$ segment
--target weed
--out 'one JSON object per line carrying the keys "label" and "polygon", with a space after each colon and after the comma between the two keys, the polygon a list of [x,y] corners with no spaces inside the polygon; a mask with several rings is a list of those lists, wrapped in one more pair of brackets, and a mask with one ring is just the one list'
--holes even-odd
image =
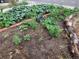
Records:
{"label": "weed", "polygon": [[13,42],[15,45],[19,45],[22,41],[22,39],[18,36],[20,35],[15,34],[13,37]]}
{"label": "weed", "polygon": [[61,30],[59,26],[56,21],[55,19],[54,21],[52,17],[49,17],[45,20],[44,20],[42,24],[45,26],[43,27],[46,27],[50,35],[54,37],[58,37],[61,32]]}
{"label": "weed", "polygon": [[21,25],[16,29],[19,29],[20,31],[24,31],[28,29],[28,25],[23,24]]}
{"label": "weed", "polygon": [[36,21],[32,21],[28,22],[25,22],[17,28],[21,31],[27,30],[29,27],[35,30],[37,26],[37,25]]}
{"label": "weed", "polygon": [[36,29],[37,25],[38,24],[34,21],[30,21],[32,22],[27,22],[26,24],[33,29]]}
{"label": "weed", "polygon": [[60,27],[56,25],[52,26],[54,25],[49,25],[49,27],[47,28],[50,35],[54,37],[58,37],[60,35],[61,31]]}
{"label": "weed", "polygon": [[31,36],[28,34],[27,33],[24,37],[24,40],[28,40],[26,41],[31,40]]}

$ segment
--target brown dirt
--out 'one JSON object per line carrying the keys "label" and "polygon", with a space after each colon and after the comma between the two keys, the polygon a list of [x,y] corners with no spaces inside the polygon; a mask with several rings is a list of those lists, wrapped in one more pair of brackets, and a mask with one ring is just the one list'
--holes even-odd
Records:
{"label": "brown dirt", "polygon": [[[15,28],[10,29],[4,32],[0,33],[0,59],[72,59],[70,55],[69,54],[67,47],[67,40],[65,36],[64,37],[63,33],[59,36],[61,37],[55,38],[51,38],[48,33],[47,30],[42,27],[43,26],[38,25],[38,28],[36,30],[28,29],[28,31],[20,32],[22,31],[20,31]],[[33,38],[29,41],[24,41],[26,42],[23,41],[19,46],[15,46],[12,42],[13,35],[16,33],[19,33],[20,37],[23,38],[23,35],[28,34],[30,34],[32,37]]]}

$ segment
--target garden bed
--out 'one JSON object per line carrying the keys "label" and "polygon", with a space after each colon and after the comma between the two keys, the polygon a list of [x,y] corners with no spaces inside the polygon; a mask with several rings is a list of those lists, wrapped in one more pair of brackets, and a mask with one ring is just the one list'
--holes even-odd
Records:
{"label": "garden bed", "polygon": [[[67,58],[71,59],[71,58],[68,51],[67,46],[67,39],[65,38],[63,33],[59,36],[61,37],[56,38],[52,38],[49,34],[48,31],[39,24],[37,28],[35,29],[37,30],[29,29],[26,31],[22,31],[24,32],[17,30],[16,26],[15,28],[12,28],[4,32],[0,33],[0,47],[1,45],[0,52],[0,59],[8,59],[12,57],[14,59],[24,59],[22,58],[27,59],[43,59],[41,58],[45,59],[49,59],[47,58],[52,59],[58,59],[62,58],[67,59]],[[23,36],[27,34],[31,35],[32,39],[29,41],[22,41],[19,46],[16,46],[12,41],[12,39],[15,37],[13,37],[17,32],[21,39],[22,38],[23,40]]]}
{"label": "garden bed", "polygon": [[[63,30],[63,22],[65,18],[66,17],[76,12],[78,12],[78,9],[73,9],[75,10],[69,9],[67,9],[63,7],[61,7],[50,5],[42,4],[44,5],[35,5],[30,7],[24,6],[26,5],[16,6],[11,10],[9,12],[3,13],[0,14],[0,29],[1,27],[0,32],[0,59],[72,59],[72,58],[69,52],[68,48],[68,44],[67,40],[68,42],[65,32]],[[44,14],[42,13],[47,12],[50,14],[48,15],[43,17]],[[75,30],[78,29],[77,27]]]}

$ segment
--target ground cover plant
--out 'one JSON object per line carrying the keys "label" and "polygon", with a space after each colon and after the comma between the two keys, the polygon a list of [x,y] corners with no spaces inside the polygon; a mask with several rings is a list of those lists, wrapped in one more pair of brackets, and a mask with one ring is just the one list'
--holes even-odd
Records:
{"label": "ground cover plant", "polygon": [[43,12],[47,11],[51,14],[50,15],[48,18],[44,19],[45,20],[41,23],[44,25],[44,28],[45,26],[51,36],[56,37],[60,34],[61,30],[59,26],[57,25],[60,25],[56,23],[59,21],[61,21],[65,19],[65,17],[67,17],[69,15],[75,13],[73,12],[78,12],[78,9],[75,9],[71,10],[73,9],[68,9],[63,7],[55,6],[51,4],[46,4],[38,5],[28,6],[24,4],[25,5],[21,5],[15,6],[12,8],[13,9],[5,13],[0,12],[0,28],[9,27],[10,25],[23,21],[21,20],[32,18],[34,21],[25,23],[18,27],[19,30],[23,31],[28,29],[28,27],[32,27],[30,28],[34,29],[38,26],[37,25],[35,21],[34,19],[35,19],[39,16],[43,14],[41,13],[45,13]]}
{"label": "ground cover plant", "polygon": [[16,28],[20,30],[21,31],[25,31],[29,29],[27,28],[31,28],[35,30],[37,26],[38,25],[36,21],[32,20],[34,21],[26,22],[22,22],[24,23]]}
{"label": "ground cover plant", "polygon": [[17,34],[16,33],[13,37],[13,39],[12,39],[14,44],[17,45],[18,45],[22,42],[22,38],[19,38],[21,37]]}
{"label": "ground cover plant", "polygon": [[[76,12],[78,12],[78,9],[73,9],[75,10],[69,9],[67,9],[62,7],[54,6],[50,4],[35,5],[31,6],[27,6],[22,4],[23,5],[14,6],[13,9],[5,13],[0,12],[0,28],[3,28],[8,27],[16,23],[23,21],[24,19],[27,20],[29,18],[33,19],[32,20],[28,22],[25,22],[25,21],[20,25],[16,27],[10,28],[9,29],[5,31],[0,33],[0,59],[72,59],[72,58],[69,53],[69,50],[67,49],[68,45],[68,41],[66,37],[68,36],[64,34],[62,30],[62,22],[67,16]],[[48,13],[50,14],[46,17],[43,17],[43,13],[46,11],[50,12]],[[79,29],[78,31],[79,25],[78,27],[79,24],[77,24],[77,32],[79,31]],[[37,21],[37,19],[40,20],[42,21]],[[75,57],[74,59],[76,59]],[[77,59],[79,59],[78,57]]]}
{"label": "ground cover plant", "polygon": [[15,43],[13,44],[17,46],[23,42],[21,41],[27,41],[31,40],[31,35],[27,34],[23,36],[23,38],[20,37],[19,34],[15,33],[13,36],[12,42]]}
{"label": "ground cover plant", "polygon": [[24,40],[27,41],[31,40],[31,36],[28,34],[27,33],[24,37]]}
{"label": "ground cover plant", "polygon": [[57,20],[61,20],[65,18],[67,16],[77,11],[78,10],[67,9],[63,7],[54,6],[50,4],[41,4],[43,5],[38,5],[28,6],[24,5],[16,6],[13,7],[12,10],[9,11],[5,13],[0,12],[0,25],[1,23],[0,28],[2,28],[7,27],[11,25],[21,21],[26,18],[26,19],[35,17],[46,10],[50,11],[52,17],[56,19]]}
{"label": "ground cover plant", "polygon": [[50,35],[54,37],[58,37],[61,32],[62,31],[60,27],[58,26],[57,21],[54,21],[56,20],[51,17],[49,17],[45,19],[42,23],[44,26],[45,27],[46,27]]}

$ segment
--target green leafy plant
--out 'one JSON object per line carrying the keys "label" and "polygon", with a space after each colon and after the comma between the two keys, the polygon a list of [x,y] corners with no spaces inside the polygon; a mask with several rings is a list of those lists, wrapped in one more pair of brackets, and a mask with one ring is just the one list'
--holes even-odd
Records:
{"label": "green leafy plant", "polygon": [[28,25],[23,24],[21,25],[16,29],[19,29],[20,31],[24,31],[28,29]]}
{"label": "green leafy plant", "polygon": [[2,22],[0,22],[0,29],[3,28],[4,28],[4,26]]}
{"label": "green leafy plant", "polygon": [[36,21],[31,21],[29,22],[25,22],[16,29],[19,29],[20,31],[24,31],[28,29],[29,28],[31,28],[35,30],[37,26],[37,25]]}
{"label": "green leafy plant", "polygon": [[58,37],[60,35],[61,31],[60,27],[55,25],[54,26],[50,25],[49,26],[48,28],[47,28],[50,35],[54,37]]}
{"label": "green leafy plant", "polygon": [[19,45],[22,41],[23,40],[19,37],[20,36],[16,34],[16,35],[13,36],[13,42],[15,45]]}
{"label": "green leafy plant", "polygon": [[55,19],[54,21],[52,17],[48,17],[48,18],[44,20],[42,24],[45,26],[43,27],[46,27],[50,35],[54,37],[58,37],[61,32],[61,30],[59,26],[56,21]]}
{"label": "green leafy plant", "polygon": [[33,29],[36,29],[37,25],[38,24],[34,21],[30,21],[32,22],[27,22],[26,24]]}
{"label": "green leafy plant", "polygon": [[[68,9],[63,7],[55,6],[51,4],[43,4],[39,5],[27,6],[24,4],[25,5],[21,5],[15,6],[12,8],[13,9],[7,12],[2,14],[0,13],[1,14],[0,17],[1,22],[2,26],[0,27],[4,28],[2,27],[7,27],[11,25],[21,21],[25,19],[26,17],[26,19],[30,18],[37,17],[38,14],[39,16],[41,12],[42,13],[47,10],[50,11],[51,15],[49,16],[51,16],[56,20],[64,20],[65,17],[69,16],[69,15],[74,13],[75,12],[79,12],[79,9],[75,9],[71,10],[73,9]],[[14,4],[14,3],[13,2],[13,4]]]}
{"label": "green leafy plant", "polygon": [[31,36],[28,34],[27,33],[24,37],[24,40],[28,40],[26,41],[31,40]]}

